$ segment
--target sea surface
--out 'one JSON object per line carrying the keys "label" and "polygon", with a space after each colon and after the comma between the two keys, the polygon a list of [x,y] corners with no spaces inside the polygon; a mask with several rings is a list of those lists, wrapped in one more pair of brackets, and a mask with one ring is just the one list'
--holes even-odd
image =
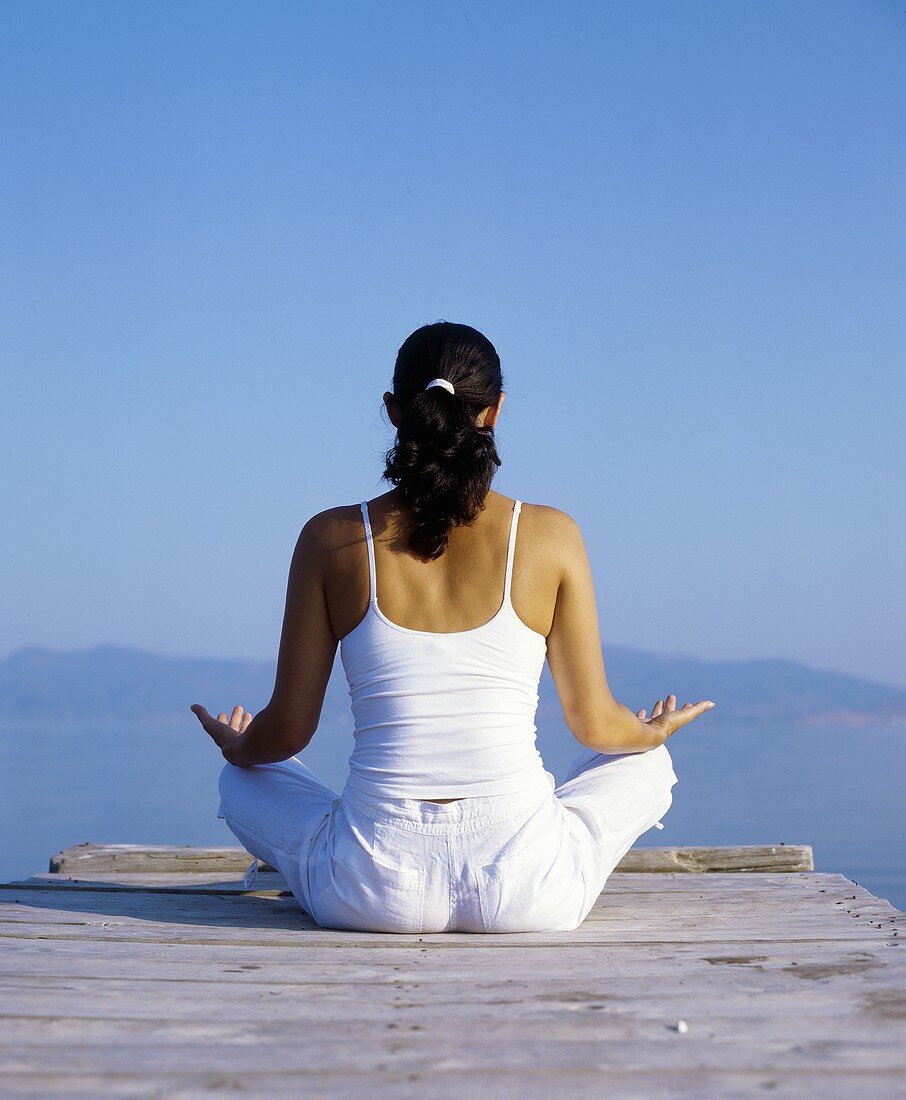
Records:
{"label": "sea surface", "polygon": [[[653,829],[640,838],[639,845],[812,844],[816,870],[841,873],[906,911],[906,815],[903,808],[906,771],[906,727],[815,727],[774,724],[724,725],[710,714],[675,734],[668,742],[678,780],[662,831]],[[0,723],[0,880],[7,881],[47,870],[50,855],[82,841],[153,844],[236,844],[218,813],[217,779],[224,760],[188,709],[185,718]],[[339,792],[352,746],[351,731],[320,730],[301,758]],[[539,729],[538,745],[548,769],[561,781],[572,758],[583,750],[566,732]]]}

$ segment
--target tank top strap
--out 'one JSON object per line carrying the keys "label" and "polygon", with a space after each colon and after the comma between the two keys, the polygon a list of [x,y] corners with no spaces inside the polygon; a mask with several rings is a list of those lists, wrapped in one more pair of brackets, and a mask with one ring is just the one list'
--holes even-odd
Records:
{"label": "tank top strap", "polygon": [[376,570],[374,546],[367,501],[362,501],[360,507],[362,512],[365,530],[369,569],[370,594],[369,603],[376,603],[377,599],[376,582]]}
{"label": "tank top strap", "polygon": [[511,522],[507,556],[504,595],[504,602],[507,603],[511,602],[511,586],[514,558],[514,552],[518,522],[518,518],[521,511],[521,500],[515,500]]}

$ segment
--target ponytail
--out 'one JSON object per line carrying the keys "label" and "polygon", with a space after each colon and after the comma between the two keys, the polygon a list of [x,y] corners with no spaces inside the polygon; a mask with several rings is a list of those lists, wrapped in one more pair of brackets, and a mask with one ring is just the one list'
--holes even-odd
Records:
{"label": "ponytail", "polygon": [[[500,358],[489,340],[472,327],[443,321],[420,328],[409,336],[398,352],[393,379],[393,394],[402,412],[395,443],[386,453],[386,467],[381,477],[397,486],[415,517],[408,534],[409,547],[422,558],[432,560],[444,554],[451,528],[472,523],[482,508],[497,467],[502,464],[497,452],[493,426],[478,426],[475,419],[482,410],[497,403],[502,389]],[[453,394],[440,384],[425,388],[433,379],[443,379],[453,385]]]}

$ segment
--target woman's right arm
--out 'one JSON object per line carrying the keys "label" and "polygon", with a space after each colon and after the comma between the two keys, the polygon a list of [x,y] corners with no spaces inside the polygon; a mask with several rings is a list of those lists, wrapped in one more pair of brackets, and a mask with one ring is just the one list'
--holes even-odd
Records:
{"label": "woman's right arm", "polygon": [[674,732],[714,705],[708,700],[676,710],[676,697],[672,694],[658,701],[647,719],[644,710],[635,713],[613,697],[606,678],[592,573],[582,534],[576,522],[566,513],[554,508],[547,508],[555,559],[560,569],[559,586],[553,622],[547,640],[547,657],[568,727],[582,745],[602,753],[642,752],[658,747]]}

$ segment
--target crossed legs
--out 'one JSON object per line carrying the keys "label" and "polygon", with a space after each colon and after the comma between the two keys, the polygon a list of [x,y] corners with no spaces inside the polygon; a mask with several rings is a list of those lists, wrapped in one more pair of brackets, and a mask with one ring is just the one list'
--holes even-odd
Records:
{"label": "crossed legs", "polygon": [[248,852],[279,870],[296,898],[307,912],[311,913],[308,874],[309,855],[315,839],[328,820],[331,806],[339,797],[295,756],[283,761],[243,768],[225,762],[219,777],[220,808],[217,816],[223,818],[230,830]]}
{"label": "crossed legs", "polygon": [[[643,753],[603,754],[588,750],[575,759],[565,780],[554,793],[571,817],[581,852],[586,887],[584,920],[613,870],[640,835],[657,824],[672,804],[672,787],[678,781],[665,745]],[[225,763],[219,778],[220,809],[218,814],[249,853],[279,870],[302,907],[310,913],[309,859],[316,839],[326,824],[338,796],[295,756],[284,761],[244,768]]]}
{"label": "crossed legs", "polygon": [[677,782],[670,754],[664,744],[643,753],[603,754],[588,750],[575,759],[565,780],[555,791],[556,797],[573,817],[584,855],[587,890],[586,915],[593,905],[613,870],[639,837],[658,823],[672,803],[672,788]]}

